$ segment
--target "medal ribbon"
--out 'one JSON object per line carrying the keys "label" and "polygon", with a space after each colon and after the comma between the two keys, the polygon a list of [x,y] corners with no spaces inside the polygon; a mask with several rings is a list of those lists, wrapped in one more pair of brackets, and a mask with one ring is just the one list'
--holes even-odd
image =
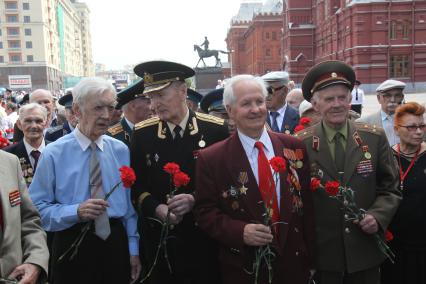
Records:
{"label": "medal ribbon", "polygon": [[415,155],[411,161],[410,164],[405,172],[405,174],[403,170],[402,171],[402,167],[400,155],[400,144],[397,144],[397,149],[399,168],[400,178],[401,186],[401,190],[403,187],[403,183],[405,178],[413,166],[418,156],[421,147],[418,148]]}

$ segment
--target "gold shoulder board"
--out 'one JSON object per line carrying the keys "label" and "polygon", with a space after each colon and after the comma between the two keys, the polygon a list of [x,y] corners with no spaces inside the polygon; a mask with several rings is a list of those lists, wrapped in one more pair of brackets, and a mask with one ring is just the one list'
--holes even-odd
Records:
{"label": "gold shoulder board", "polygon": [[293,135],[295,137],[299,139],[299,140],[303,140],[309,137],[312,137],[314,133],[314,127],[311,127],[301,130]]}
{"label": "gold shoulder board", "polygon": [[123,131],[123,129],[121,123],[118,123],[114,125],[109,128],[108,127],[108,132],[112,135],[114,136],[119,133]]}
{"label": "gold shoulder board", "polygon": [[153,117],[148,119],[147,119],[136,124],[135,126],[135,130],[137,130],[146,127],[158,124],[160,121],[161,120],[157,117]]}
{"label": "gold shoulder board", "polygon": [[203,121],[211,122],[220,125],[224,125],[224,119],[220,118],[210,115],[202,113],[197,112],[195,113],[197,118]]}
{"label": "gold shoulder board", "polygon": [[359,131],[363,131],[378,135],[380,135],[383,131],[383,129],[381,127],[374,125],[366,123],[360,122],[355,122],[355,128]]}

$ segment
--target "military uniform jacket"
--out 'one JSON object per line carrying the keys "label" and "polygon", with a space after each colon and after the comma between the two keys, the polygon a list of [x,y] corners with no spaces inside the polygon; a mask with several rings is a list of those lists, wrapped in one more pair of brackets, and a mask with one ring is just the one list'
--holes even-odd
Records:
{"label": "military uniform jacket", "polygon": [[[130,148],[131,156],[131,166],[135,171],[137,178],[132,188],[132,198],[138,210],[145,217],[155,217],[155,210],[158,205],[165,204],[170,190],[170,176],[162,169],[167,162],[175,162],[180,166],[181,170],[189,175],[191,180],[188,186],[180,188],[176,194],[187,193],[191,195],[194,191],[195,163],[198,155],[198,151],[228,137],[228,129],[223,120],[206,114],[196,113],[189,110],[189,119],[180,143],[176,144],[173,140],[172,135],[166,123],[155,117],[138,123],[135,127]],[[187,267],[198,267],[204,264],[209,244],[205,242],[207,238],[195,224],[192,211],[184,216],[183,220],[170,233],[176,237],[176,255],[180,257],[174,261],[177,265]],[[155,227],[155,223],[144,217],[141,222],[149,223],[149,229],[141,232],[143,242],[148,242],[151,250],[155,251],[159,239],[160,227]],[[181,268],[174,267],[175,271]]]}
{"label": "military uniform jacket", "polygon": [[48,128],[45,135],[45,139],[52,142],[55,141],[61,137],[68,134],[72,132],[72,131],[67,120],[63,125],[60,125]]}
{"label": "military uniform jacket", "polygon": [[21,169],[17,158],[10,154],[0,150],[0,177],[1,181],[0,190],[0,200],[2,209],[3,221],[3,229],[0,229],[0,277],[7,278],[15,267],[23,263],[32,263],[41,267],[41,278],[45,278],[47,274],[49,254],[46,242],[46,234],[42,228],[40,218],[36,208],[33,205],[28,193],[28,191],[22,176]]}
{"label": "military uniform jacket", "polygon": [[[366,210],[368,214],[373,215],[379,224],[379,230],[382,234],[387,228],[398,206],[402,196],[397,188],[399,179],[397,169],[390,148],[383,130],[367,124],[349,122],[344,165],[343,185],[350,186],[355,192],[355,198],[357,206]],[[337,201],[329,197],[323,192],[314,192],[314,200],[316,231],[316,268],[321,271],[346,271],[352,273],[377,266],[384,260],[384,256],[379,249],[372,235],[368,235],[361,230],[358,225],[344,221],[344,215],[340,205]],[[322,124],[321,122],[295,135],[305,142],[311,164],[311,175],[320,178],[323,185],[328,181],[339,181],[339,177],[327,143]]]}
{"label": "military uniform jacket", "polygon": [[133,131],[129,126],[126,121],[124,117],[123,117],[120,122],[114,125],[109,128],[106,134],[125,143],[129,148],[130,146],[130,141],[132,134]]}

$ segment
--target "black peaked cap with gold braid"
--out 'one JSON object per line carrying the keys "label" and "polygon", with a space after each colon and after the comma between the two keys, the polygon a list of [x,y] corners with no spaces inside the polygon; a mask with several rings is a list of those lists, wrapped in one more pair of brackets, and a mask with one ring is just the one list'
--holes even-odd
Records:
{"label": "black peaked cap with gold braid", "polygon": [[305,76],[302,83],[302,89],[304,98],[308,101],[310,101],[314,93],[315,92],[333,85],[340,84],[347,86],[349,90],[352,90],[356,79],[355,73],[351,66],[341,61],[330,60],[318,64],[311,68]]}
{"label": "black peaked cap with gold braid", "polygon": [[172,82],[177,81],[183,81],[187,78],[191,77],[195,75],[195,71],[191,68],[182,64],[177,63],[168,61],[147,61],[139,64],[135,66],[134,71],[138,76],[143,78],[145,87],[144,94],[149,94],[150,92],[157,91],[161,90],[169,86]]}
{"label": "black peaked cap with gold braid", "polygon": [[135,83],[129,86],[118,93],[117,94],[117,102],[116,109],[120,109],[121,107],[134,99],[135,99],[139,97],[144,97],[144,82],[142,78]]}

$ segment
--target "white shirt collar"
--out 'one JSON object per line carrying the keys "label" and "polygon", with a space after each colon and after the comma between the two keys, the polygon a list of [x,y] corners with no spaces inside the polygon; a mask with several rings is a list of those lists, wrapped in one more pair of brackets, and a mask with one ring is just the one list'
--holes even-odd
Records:
{"label": "white shirt collar", "polygon": [[[181,131],[181,136],[183,132],[184,133],[189,117],[189,110],[187,107],[186,112],[186,114],[182,121],[179,124],[182,130]],[[167,124],[171,133],[172,133],[174,136],[173,131],[176,125],[170,122],[167,122]]]}
{"label": "white shirt collar", "polygon": [[256,140],[244,134],[237,129],[237,133],[245,151],[247,154],[251,154],[252,152],[255,148],[255,143],[258,141],[262,142],[264,146],[265,151],[269,152],[274,150],[272,148],[272,143],[268,134],[265,128],[264,127],[261,136],[258,140]]}
{"label": "white shirt collar", "polygon": [[[84,152],[90,145],[91,145],[92,141],[80,131],[78,125],[77,126],[73,132],[72,132],[75,136],[77,141]],[[99,138],[94,141],[100,150],[103,151],[103,136],[102,134]]]}
{"label": "white shirt collar", "polygon": [[[287,104],[286,102],[281,108],[276,111],[277,112],[278,112],[280,116],[284,116],[286,110]],[[269,114],[271,114],[271,111],[269,111]]]}
{"label": "white shirt collar", "polygon": [[42,153],[44,148],[45,148],[45,142],[44,137],[39,147],[37,148],[32,147],[26,140],[24,136],[23,140],[28,156],[30,156],[30,155],[33,150],[37,150],[41,153]]}
{"label": "white shirt collar", "polygon": [[386,119],[389,117],[393,118],[393,115],[389,115],[387,114],[382,110],[380,110],[381,114],[381,117],[382,121],[388,120]]}
{"label": "white shirt collar", "polygon": [[125,117],[124,118],[126,122],[130,128],[131,129],[133,130],[134,126],[135,125],[131,122]]}

